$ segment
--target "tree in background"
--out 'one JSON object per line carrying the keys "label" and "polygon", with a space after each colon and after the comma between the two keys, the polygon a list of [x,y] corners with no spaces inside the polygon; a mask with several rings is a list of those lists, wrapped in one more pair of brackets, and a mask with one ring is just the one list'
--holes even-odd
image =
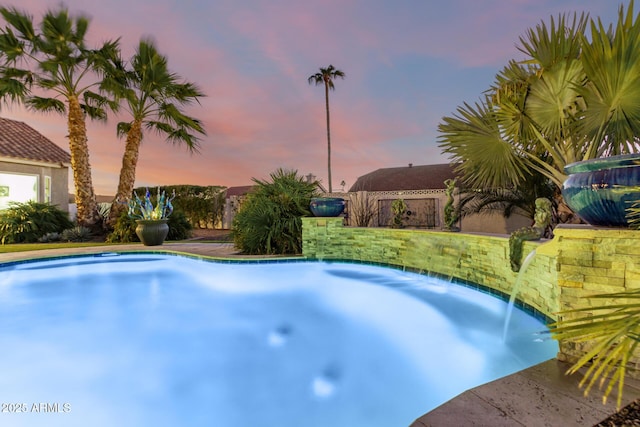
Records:
{"label": "tree in background", "polygon": [[[589,20],[587,16],[574,14],[572,20],[563,15],[547,24],[543,22],[520,38],[520,50],[529,58],[521,62],[512,61],[500,72],[485,98],[474,106],[464,103],[453,117],[445,117],[439,126],[441,149],[449,155],[470,188],[516,188],[533,172],[541,173],[559,189],[567,178],[563,167],[572,162],[637,151],[640,132],[640,66],[640,22],[633,17],[633,0],[626,12],[621,6],[617,23],[611,32],[599,21]],[[590,28],[590,39],[585,35]]]}
{"label": "tree in background", "polygon": [[233,221],[232,234],[235,244],[243,253],[260,255],[271,254],[296,254],[302,252],[302,224],[301,217],[311,215],[309,208],[311,200],[316,194],[318,186],[318,182],[308,182],[305,177],[298,175],[296,171],[279,169],[270,175],[271,181],[252,180],[257,184],[242,204]]}
{"label": "tree in background", "polygon": [[200,89],[193,83],[183,81],[179,76],[170,72],[167,66],[167,58],[159,53],[151,40],[141,40],[136,52],[131,61],[130,70],[121,65],[120,70],[113,69],[112,78],[105,80],[104,87],[124,102],[124,107],[131,116],[131,121],[119,123],[117,129],[118,135],[126,137],[125,151],[123,155],[118,187],[108,222],[113,225],[126,206],[124,202],[130,198],[134,187],[137,162],[145,128],[166,137],[166,140],[174,144],[182,144],[192,152],[197,151],[199,141],[197,134],[205,135],[205,131],[200,121],[184,113],[183,107],[197,101],[204,96]]}
{"label": "tree in background", "polygon": [[334,81],[337,77],[344,79],[345,73],[340,70],[335,69],[333,65],[330,65],[326,68],[320,68],[318,73],[313,75],[308,78],[308,84],[324,85],[325,93],[326,118],[327,128],[328,165],[328,188],[330,194],[332,191],[331,160],[331,149],[330,126],[329,94],[329,90],[335,90]]}
{"label": "tree in background", "polygon": [[[4,101],[22,102],[31,110],[64,114],[67,118],[69,143],[77,209],[77,220],[80,225],[94,227],[100,220],[92,180],[85,118],[106,120],[105,105],[115,106],[93,89],[99,88],[105,65],[119,55],[118,41],[106,41],[96,50],[85,47],[85,40],[90,20],[84,16],[70,17],[67,10],[63,8],[45,13],[38,33],[34,25],[32,16],[13,8],[1,7],[0,12],[8,25],[0,29],[0,96]],[[52,95],[46,97],[39,94]]]}
{"label": "tree in background", "polygon": [[359,227],[368,227],[371,223],[376,215],[376,199],[368,195],[368,192],[361,191],[354,193],[349,193],[348,210],[348,219],[351,225]]}

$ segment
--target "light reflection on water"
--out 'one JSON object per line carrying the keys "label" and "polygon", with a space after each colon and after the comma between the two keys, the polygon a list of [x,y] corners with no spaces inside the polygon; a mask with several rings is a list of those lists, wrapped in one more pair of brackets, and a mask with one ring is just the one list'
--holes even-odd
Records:
{"label": "light reflection on water", "polygon": [[558,346],[543,333],[545,326],[519,310],[513,313],[507,343],[501,337],[507,303],[487,295],[434,278],[382,267],[336,263],[220,264],[173,256],[123,255],[106,257],[69,258],[45,263],[27,263],[0,270],[0,350],[0,372],[0,402],[33,402],[69,403],[69,413],[0,414],[10,425],[85,426],[201,426],[405,426],[424,413],[468,389],[554,357]]}

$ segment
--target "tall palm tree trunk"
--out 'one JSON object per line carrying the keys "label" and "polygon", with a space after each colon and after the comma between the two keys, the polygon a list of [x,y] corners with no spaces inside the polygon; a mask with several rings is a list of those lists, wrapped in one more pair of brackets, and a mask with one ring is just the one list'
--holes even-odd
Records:
{"label": "tall palm tree trunk", "polygon": [[125,148],[122,161],[122,165],[119,177],[119,181],[117,193],[111,207],[109,218],[109,225],[114,226],[119,216],[126,208],[126,201],[131,198],[135,183],[136,169],[139,156],[139,149],[142,138],[142,121],[136,119],[127,133]]}
{"label": "tall palm tree trunk", "polygon": [[331,164],[331,148],[330,127],[330,123],[329,100],[329,85],[325,81],[325,92],[326,112],[327,132],[328,154],[328,185],[329,193],[332,193],[332,187]]}
{"label": "tall palm tree trunk", "polygon": [[89,159],[89,152],[87,140],[86,124],[83,111],[77,98],[73,96],[68,98],[69,109],[68,118],[68,129],[71,160],[75,189],[75,200],[77,207],[77,221],[79,225],[92,228],[99,224],[99,216],[97,208],[97,204],[92,182],[91,169]]}

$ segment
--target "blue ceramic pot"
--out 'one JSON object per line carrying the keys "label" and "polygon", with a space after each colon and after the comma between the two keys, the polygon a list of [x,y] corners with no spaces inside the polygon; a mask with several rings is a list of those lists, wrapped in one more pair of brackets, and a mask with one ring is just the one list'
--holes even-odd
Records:
{"label": "blue ceramic pot", "polygon": [[341,198],[311,198],[310,209],[314,216],[319,217],[336,217],[340,215],[344,210],[345,206],[345,200]]}
{"label": "blue ceramic pot", "polygon": [[640,199],[640,154],[629,154],[596,159],[572,163],[565,167],[565,172],[570,175],[563,185],[562,194],[565,201],[570,208],[588,224],[599,226],[628,227],[629,223],[626,217],[626,211],[632,204]]}

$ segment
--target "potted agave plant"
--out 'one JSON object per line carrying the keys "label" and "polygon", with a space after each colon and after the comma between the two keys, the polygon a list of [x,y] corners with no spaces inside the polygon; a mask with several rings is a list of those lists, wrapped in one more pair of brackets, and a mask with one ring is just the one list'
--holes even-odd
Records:
{"label": "potted agave plant", "polygon": [[167,223],[169,217],[173,211],[173,206],[171,202],[175,197],[175,190],[169,198],[163,189],[162,193],[158,186],[157,195],[157,202],[155,208],[151,200],[151,193],[147,187],[144,199],[140,199],[138,195],[134,191],[134,197],[127,202],[129,207],[128,216],[136,220],[137,226],[135,231],[141,242],[146,246],[153,246],[162,245],[167,236],[169,231],[169,227]]}

